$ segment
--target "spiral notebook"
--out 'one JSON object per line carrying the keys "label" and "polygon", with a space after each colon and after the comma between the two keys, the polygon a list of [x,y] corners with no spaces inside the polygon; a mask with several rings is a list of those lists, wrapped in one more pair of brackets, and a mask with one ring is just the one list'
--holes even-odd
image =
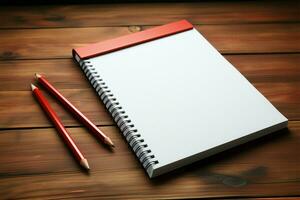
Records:
{"label": "spiral notebook", "polygon": [[150,178],[160,175],[230,148],[273,132],[287,126],[287,120],[259,91],[255,89],[239,71],[234,67],[186,20],[182,20],[118,38],[74,49],[73,54],[74,58],[79,64],[115,121],[124,137],[148,174]]}

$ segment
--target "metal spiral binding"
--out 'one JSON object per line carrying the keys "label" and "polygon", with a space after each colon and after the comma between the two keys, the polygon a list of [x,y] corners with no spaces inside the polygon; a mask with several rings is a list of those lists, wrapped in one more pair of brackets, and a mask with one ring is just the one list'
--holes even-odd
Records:
{"label": "metal spiral binding", "polygon": [[114,120],[131,147],[146,170],[152,166],[158,164],[158,160],[155,160],[155,157],[150,150],[144,140],[138,132],[134,125],[126,114],[113,94],[106,85],[106,84],[93,66],[89,61],[79,61],[79,64],[94,88],[95,88],[98,94],[106,107],[111,114]]}

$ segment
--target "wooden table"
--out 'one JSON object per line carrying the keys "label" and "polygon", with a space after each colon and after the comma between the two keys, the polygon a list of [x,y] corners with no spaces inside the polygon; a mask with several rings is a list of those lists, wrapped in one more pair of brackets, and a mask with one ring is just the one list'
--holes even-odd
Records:
{"label": "wooden table", "polygon": [[[169,4],[161,3],[149,4],[45,6],[27,7],[0,7],[0,184],[0,199],[72,199],[76,197],[87,199],[153,199],[164,198],[168,199],[183,198],[275,198],[288,197],[292,199],[300,198],[300,29],[300,1],[232,2],[178,3]],[[71,48],[131,33],[181,19],[188,19],[232,63],[290,120],[288,128],[277,133],[220,154],[153,180],[149,179],[118,130],[94,91],[79,68],[71,58]],[[29,83],[35,82],[33,77],[35,72],[46,74],[49,81],[56,87],[116,142],[117,148],[113,154],[101,145],[49,95],[47,97],[88,159],[93,170],[88,174],[81,170],[32,96]]]}

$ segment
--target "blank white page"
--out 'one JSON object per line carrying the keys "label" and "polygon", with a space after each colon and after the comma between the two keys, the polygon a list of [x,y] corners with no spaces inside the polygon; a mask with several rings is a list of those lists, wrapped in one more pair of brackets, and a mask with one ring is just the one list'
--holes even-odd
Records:
{"label": "blank white page", "polygon": [[[175,162],[209,150],[226,143],[287,121],[285,117],[273,107],[271,103],[261,94],[224,58],[216,51],[196,29],[187,31],[100,56],[89,60],[99,73],[101,77],[120,103],[137,129],[159,162],[154,169],[170,165]],[[175,168],[180,166],[172,166]]]}

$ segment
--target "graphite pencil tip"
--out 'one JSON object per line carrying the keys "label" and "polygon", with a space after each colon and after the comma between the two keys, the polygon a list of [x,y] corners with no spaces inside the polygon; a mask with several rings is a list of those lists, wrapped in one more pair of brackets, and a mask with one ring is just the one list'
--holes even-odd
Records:
{"label": "graphite pencil tip", "polygon": [[38,88],[33,84],[31,84],[31,87],[32,91],[36,88]]}
{"label": "graphite pencil tip", "polygon": [[116,147],[115,146],[109,137],[106,137],[104,140],[104,142],[112,148]]}
{"label": "graphite pencil tip", "polygon": [[87,159],[83,159],[80,161],[81,167],[82,165],[85,169],[90,170],[90,169]]}

